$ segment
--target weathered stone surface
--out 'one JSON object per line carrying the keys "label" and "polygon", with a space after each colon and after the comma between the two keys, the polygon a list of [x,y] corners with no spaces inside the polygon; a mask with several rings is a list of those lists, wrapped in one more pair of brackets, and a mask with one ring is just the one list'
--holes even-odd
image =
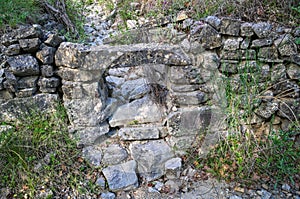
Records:
{"label": "weathered stone surface", "polygon": [[293,55],[288,59],[287,60],[292,62],[300,66],[300,55]]}
{"label": "weathered stone surface", "polygon": [[16,92],[18,88],[17,87],[17,79],[13,73],[6,71],[5,72],[5,81],[3,83],[3,87],[8,90],[12,92]]}
{"label": "weathered stone surface", "polygon": [[113,89],[113,90],[117,88],[120,88],[121,86],[125,81],[125,79],[121,77],[112,76],[109,76],[105,77],[109,89]]}
{"label": "weathered stone surface", "polygon": [[199,33],[199,38],[198,38],[200,43],[202,44],[203,48],[208,49],[213,49],[221,46],[222,45],[221,36],[214,28],[209,25],[204,25],[204,26],[200,34]]}
{"label": "weathered stone surface", "polygon": [[19,55],[11,57],[7,60],[7,61],[9,65],[9,70],[15,75],[22,76],[39,75],[40,69],[39,71],[39,66],[37,60],[33,57],[29,55]]}
{"label": "weathered stone surface", "polygon": [[246,38],[241,42],[240,47],[241,49],[245,49],[249,48],[251,40],[250,38]]}
{"label": "weathered stone surface", "polygon": [[[25,98],[17,98],[9,100],[2,104],[0,104],[0,121],[7,122],[16,121],[22,119],[24,119],[24,116],[28,115],[30,111],[34,110],[40,112],[54,112],[54,111],[59,99],[58,95],[54,94],[39,94],[34,96]],[[0,90],[0,96],[1,94],[2,90],[1,92]]]}
{"label": "weathered stone surface", "polygon": [[261,104],[257,110],[255,110],[255,113],[260,116],[266,119],[270,118],[278,109],[279,108],[278,103],[274,102],[269,102]]}
{"label": "weathered stone surface", "polygon": [[28,77],[23,77],[19,79],[17,83],[17,87],[20,89],[29,88],[33,88],[37,86],[37,83],[39,76],[30,76]]}
{"label": "weathered stone surface", "polygon": [[6,55],[10,56],[17,55],[20,53],[21,48],[19,44],[13,44],[9,46],[4,50],[6,51],[4,51]]}
{"label": "weathered stone surface", "polygon": [[282,36],[278,39],[274,41],[275,46],[277,47],[279,52],[281,56],[289,56],[297,54],[297,46],[294,42],[294,38],[289,34],[284,34],[286,35]]}
{"label": "weathered stone surface", "polygon": [[263,47],[259,49],[258,54],[258,58],[261,58],[269,60],[274,60],[278,59],[278,53],[276,48],[274,47]]}
{"label": "weathered stone surface", "polygon": [[243,50],[227,51],[223,50],[220,55],[221,59],[232,60],[252,60],[250,59],[255,60],[256,58],[256,51],[254,50]]}
{"label": "weathered stone surface", "polygon": [[254,24],[253,25],[252,27],[256,35],[260,38],[265,38],[269,36],[271,32],[272,28],[272,25],[266,22],[262,22]]}
{"label": "weathered stone surface", "polygon": [[156,140],[158,141],[150,141],[146,143],[137,142],[133,143],[130,145],[130,149],[133,159],[137,161],[138,167],[138,173],[148,181],[151,181],[156,179],[159,178],[165,174],[165,170],[164,165],[165,162],[170,159],[174,156],[172,152],[170,147],[165,142],[161,140]]}
{"label": "weathered stone surface", "polygon": [[[109,126],[106,122],[102,123],[102,124],[89,127],[87,127],[81,126],[83,127],[73,126],[69,127],[70,134],[71,133],[73,133],[75,138],[78,140],[78,145],[88,146],[89,145],[96,144],[94,143],[98,140],[97,139],[106,134],[109,132]],[[88,120],[88,118],[85,119]]]}
{"label": "weathered stone surface", "polygon": [[124,98],[125,96],[125,99],[136,99],[140,98],[145,95],[148,91],[147,86],[147,80],[143,78],[139,78],[141,79],[130,80],[125,82],[121,87],[121,93]]}
{"label": "weathered stone surface", "polygon": [[120,163],[128,157],[128,153],[127,153],[126,149],[117,144],[112,144],[104,151],[103,160],[102,158],[102,163],[105,165],[115,165]]}
{"label": "weathered stone surface", "polygon": [[101,99],[96,98],[92,99],[93,98],[88,98],[84,100],[82,99],[75,99],[71,100],[65,99],[64,101],[64,105],[67,110],[67,112],[70,122],[73,126],[97,126],[98,124],[97,114],[101,111],[103,104],[101,100]]}
{"label": "weathered stone surface", "polygon": [[239,49],[240,45],[240,43],[241,39],[237,38],[238,39],[226,39],[224,42],[224,44],[223,49],[226,50],[235,50]]}
{"label": "weathered stone surface", "polygon": [[172,135],[177,137],[182,136],[194,135],[200,133],[200,131],[205,129],[209,126],[211,119],[211,111],[210,107],[199,107],[201,108],[188,109],[184,109],[179,112],[176,112],[170,115],[167,121],[167,125],[169,133]]}
{"label": "weathered stone surface", "polygon": [[299,66],[295,64],[290,64],[289,66],[288,64],[287,73],[289,77],[289,78],[297,80],[298,79],[300,79],[300,66]]}
{"label": "weathered stone surface", "polygon": [[29,97],[33,96],[37,91],[37,88],[27,88],[19,90],[15,93],[16,95],[16,97],[20,98]]}
{"label": "weathered stone surface", "polygon": [[234,74],[238,72],[238,66],[239,62],[234,60],[222,60],[221,63],[220,71],[226,74]]}
{"label": "weathered stone surface", "polygon": [[123,190],[130,190],[138,187],[138,180],[137,176],[135,172],[137,165],[135,160],[132,160],[125,163],[108,167],[103,169],[102,171],[107,181],[110,190],[114,191]]}
{"label": "weathered stone surface", "polygon": [[37,51],[38,50],[41,43],[40,39],[38,38],[35,38],[31,39],[23,39],[19,40],[20,47],[22,48],[24,52],[32,53]]}
{"label": "weathered stone surface", "polygon": [[9,100],[9,99],[13,99],[14,97],[13,93],[9,92],[11,91],[5,90],[0,90],[0,99]]}
{"label": "weathered stone surface", "polygon": [[165,167],[166,177],[169,179],[178,179],[180,176],[181,171],[182,167],[182,159],[180,158],[173,158],[169,160],[165,163]]}
{"label": "weathered stone surface", "polygon": [[254,73],[254,72],[262,70],[261,68],[263,68],[256,62],[258,61],[252,61],[248,60],[250,61],[243,61],[239,63],[238,68],[238,72],[241,73]]}
{"label": "weathered stone surface", "polygon": [[181,152],[185,153],[187,149],[190,149],[193,144],[195,144],[196,139],[198,135],[187,135],[189,136],[185,136],[175,137],[174,136],[168,137],[166,139],[167,143],[173,148],[177,150],[176,152]]}
{"label": "weathered stone surface", "polygon": [[104,96],[101,98],[101,91],[100,83],[98,82],[89,83],[73,82],[67,81],[63,81],[63,85],[62,88],[64,95],[64,99],[79,99],[96,98],[100,98],[105,100]]}
{"label": "weathered stone surface", "polygon": [[203,92],[199,91],[192,91],[194,92],[180,93],[173,93],[173,95],[175,99],[175,103],[179,105],[198,105],[203,103],[207,101],[208,100],[208,96]]}
{"label": "weathered stone surface", "polygon": [[93,165],[97,167],[101,165],[102,157],[102,151],[100,146],[94,145],[92,146],[88,146],[83,148],[82,151],[83,158],[85,159]]}
{"label": "weathered stone surface", "polygon": [[170,80],[172,83],[179,84],[199,84],[204,83],[204,82],[201,77],[201,72],[200,68],[192,66],[182,67],[181,67],[174,66],[170,68]]}
{"label": "weathered stone surface", "polygon": [[152,126],[150,127],[130,127],[122,128],[118,131],[119,137],[120,135],[121,140],[145,140],[158,139],[159,137],[159,129]]}
{"label": "weathered stone surface", "polygon": [[272,67],[271,68],[271,81],[275,82],[281,80],[285,79],[286,77],[286,69],[285,65],[281,64],[277,64]]}
{"label": "weathered stone surface", "polygon": [[254,24],[250,23],[246,22],[247,23],[242,23],[240,29],[240,35],[246,37],[250,37],[254,34],[252,26]]}
{"label": "weathered stone surface", "polygon": [[44,78],[40,78],[38,83],[40,87],[47,88],[57,88],[60,84],[60,79],[59,79],[55,77],[48,78],[42,77]]}
{"label": "weathered stone surface", "polygon": [[160,107],[151,100],[150,99],[150,98],[146,96],[146,97],[132,101],[131,103],[125,104],[119,107],[118,108],[109,121],[110,126],[114,127],[119,126],[124,126],[128,125],[134,121],[137,123],[150,123],[161,122],[163,113]]}
{"label": "weathered stone surface", "polygon": [[64,41],[64,38],[55,34],[50,34],[47,39],[44,43],[53,47],[55,47],[60,46],[58,45]]}
{"label": "weathered stone surface", "polygon": [[54,67],[51,65],[41,65],[40,69],[41,71],[41,75],[44,77],[49,77],[53,76],[54,72]]}
{"label": "weathered stone surface", "polygon": [[284,95],[284,98],[292,98],[296,99],[300,97],[300,89],[299,84],[296,83],[298,82],[287,80],[284,81],[282,80],[277,83],[273,85],[273,89],[274,95],[277,95],[277,97],[282,98],[283,98]]}
{"label": "weathered stone surface", "polygon": [[181,85],[171,84],[171,90],[175,92],[189,92],[197,90],[199,90],[199,87],[201,86],[197,85]]}
{"label": "weathered stone surface", "polygon": [[99,69],[100,70],[92,70],[88,71],[75,69],[67,68],[60,68],[57,72],[59,76],[63,79],[67,81],[80,82],[84,82],[99,81],[102,77],[103,71]]}
{"label": "weathered stone surface", "polygon": [[220,29],[221,21],[218,17],[214,16],[209,16],[205,18],[205,21],[217,30],[218,30]]}
{"label": "weathered stone surface", "polygon": [[52,64],[54,62],[54,58],[55,52],[56,49],[52,47],[44,46],[41,50],[36,53],[36,57],[44,64]]}
{"label": "weathered stone surface", "polygon": [[240,29],[241,25],[241,21],[228,18],[222,18],[221,21],[221,25],[220,32],[223,34],[235,36],[239,36]]}
{"label": "weathered stone surface", "polygon": [[106,120],[107,119],[112,116],[112,115],[116,110],[118,106],[120,103],[117,99],[113,98],[109,98],[111,97],[107,98],[106,102],[105,103],[105,107],[98,116],[99,121],[102,122]]}
{"label": "weathered stone surface", "polygon": [[101,199],[115,199],[115,197],[116,197],[114,193],[110,192],[105,192],[101,193]]}
{"label": "weathered stone surface", "polygon": [[267,46],[271,46],[273,44],[273,40],[270,38],[264,38],[262,39],[257,39],[252,41],[252,43],[251,48],[255,48]]}

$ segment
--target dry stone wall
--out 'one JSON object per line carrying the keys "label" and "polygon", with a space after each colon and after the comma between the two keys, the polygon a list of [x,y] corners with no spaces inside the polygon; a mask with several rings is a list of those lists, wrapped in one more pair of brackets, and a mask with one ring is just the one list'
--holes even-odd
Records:
{"label": "dry stone wall", "polygon": [[[220,135],[231,133],[227,125],[232,116],[228,111],[229,106],[235,107],[237,115],[247,115],[248,120],[239,119],[241,131],[263,129],[267,134],[270,129],[285,130],[294,122],[300,120],[300,98],[299,94],[300,64],[299,45],[295,42],[300,36],[300,30],[281,27],[275,27],[268,23],[248,23],[226,18],[207,17],[203,22],[187,19],[177,24],[159,28],[132,30],[131,37],[120,35],[118,39],[107,41],[113,45],[89,46],[66,42],[61,43],[57,50],[55,49],[61,41],[56,36],[49,36],[46,40],[37,35],[7,40],[3,39],[6,53],[9,57],[5,66],[0,69],[0,96],[3,109],[13,100],[30,99],[44,93],[61,94],[63,103],[67,111],[70,123],[69,130],[83,148],[83,155],[96,166],[105,166],[103,173],[109,187],[113,191],[134,189],[140,184],[137,173],[147,181],[155,180],[164,175],[171,179],[180,176],[181,159],[177,157],[195,145],[200,148],[200,155],[205,155],[209,147],[217,141]],[[49,40],[53,37],[59,40],[54,46]],[[188,34],[178,30],[178,25],[183,30],[189,30]],[[128,45],[117,45],[125,40]],[[5,118],[4,110],[0,119]]]}

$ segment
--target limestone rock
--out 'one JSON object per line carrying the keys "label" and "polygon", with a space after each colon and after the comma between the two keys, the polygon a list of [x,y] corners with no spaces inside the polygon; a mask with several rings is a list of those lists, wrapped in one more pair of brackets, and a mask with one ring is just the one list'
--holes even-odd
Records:
{"label": "limestone rock", "polygon": [[224,18],[222,19],[221,20],[221,25],[220,32],[223,34],[235,36],[239,36],[240,29],[241,25],[241,21],[228,18]]}
{"label": "limestone rock", "polygon": [[138,167],[138,173],[148,181],[151,181],[159,178],[165,174],[164,164],[165,162],[173,157],[173,154],[171,149],[167,144],[167,143],[161,140],[156,140],[158,141],[150,141],[146,143],[135,142],[130,145],[130,149],[133,159],[137,161]]}
{"label": "limestone rock", "polygon": [[63,79],[67,81],[78,82],[86,82],[99,81],[101,78],[102,80],[102,75],[104,71],[100,70],[102,69],[96,70],[82,70],[67,68],[60,68],[57,72],[58,75]]}
{"label": "limestone rock", "polygon": [[101,199],[115,199],[115,197],[116,197],[114,193],[110,192],[105,192],[101,193]]}
{"label": "limestone rock", "polygon": [[44,46],[41,50],[36,53],[36,57],[44,64],[52,64],[54,62],[54,58],[55,52],[56,49],[52,47]]}
{"label": "limestone rock", "polygon": [[298,120],[300,119],[300,99],[299,99],[285,98],[287,99],[283,99],[281,103],[280,101],[278,115],[281,117],[289,119],[289,121],[293,121]]}
{"label": "limestone rock", "polygon": [[270,46],[273,44],[273,40],[269,38],[270,39],[266,38],[262,38],[264,39],[257,39],[252,41],[252,43],[251,48],[255,48],[259,47]]}
{"label": "limestone rock", "polygon": [[271,81],[275,82],[281,80],[285,79],[286,77],[286,68],[284,64],[278,64],[274,65],[271,69]]}
{"label": "limestone rock", "polygon": [[250,45],[251,39],[250,38],[246,38],[241,42],[240,47],[242,49],[247,49]]}
{"label": "limestone rock", "polygon": [[16,56],[10,57],[7,61],[9,65],[9,69],[14,75],[23,76],[39,75],[39,71],[40,72],[38,63],[36,59],[30,55],[18,55]]}
{"label": "limestone rock", "polygon": [[173,95],[175,99],[175,103],[179,105],[179,106],[186,105],[198,105],[203,103],[207,101],[208,99],[207,95],[203,92],[199,91],[192,91],[194,92],[180,93],[173,93]]}
{"label": "limestone rock", "polygon": [[53,76],[54,72],[54,69],[52,65],[41,65],[41,75],[44,77],[49,77]]}
{"label": "limestone rock", "polygon": [[93,165],[97,167],[101,165],[102,157],[102,151],[100,147],[101,146],[92,145],[94,146],[88,146],[83,148],[82,151],[83,158],[85,159]]}
{"label": "limestone rock", "polygon": [[122,141],[123,140],[143,140],[158,139],[159,137],[159,132],[158,128],[152,127],[127,127],[125,128],[121,128],[118,133]]}
{"label": "limestone rock", "polygon": [[267,103],[263,103],[261,106],[260,104],[259,108],[254,112],[258,115],[266,119],[270,118],[278,109],[279,108],[278,103],[274,102],[269,102]]}
{"label": "limestone rock", "polygon": [[60,84],[60,79],[59,79],[55,77],[48,78],[42,77],[44,78],[39,79],[38,85],[40,86],[40,91],[42,92],[51,93],[55,92],[57,88]]}
{"label": "limestone rock", "polygon": [[239,39],[227,39],[224,41],[224,45],[223,49],[226,50],[235,50],[239,49],[240,43],[241,40]]}
{"label": "limestone rock", "polygon": [[[204,82],[202,78],[201,77],[201,72],[200,68],[193,66],[182,67],[178,66],[174,66],[170,68],[170,80],[172,83],[179,84],[200,84]],[[214,65],[211,66],[214,67]]]}
{"label": "limestone rock", "polygon": [[9,99],[13,99],[14,97],[13,93],[7,90],[0,90],[0,99],[9,100]]}
{"label": "limestone rock", "polygon": [[217,30],[218,30],[220,29],[221,21],[218,17],[214,16],[209,16],[205,18],[205,22],[206,22]]}
{"label": "limestone rock", "polygon": [[124,159],[125,160],[128,156],[126,149],[117,144],[113,144],[106,148],[106,149],[103,156],[102,163],[105,165],[113,165],[121,163]]}
{"label": "limestone rock", "polygon": [[34,88],[37,87],[37,82],[39,77],[37,76],[30,76],[28,77],[23,77],[18,80],[17,87],[20,89],[30,88]]}
{"label": "limestone rock", "polygon": [[258,54],[258,58],[261,58],[269,60],[274,60],[278,59],[278,53],[276,48],[274,47],[263,47],[259,49]]}
{"label": "limestone rock", "polygon": [[182,167],[182,159],[180,158],[173,158],[169,160],[165,163],[166,178],[167,177],[169,179],[178,179],[180,176],[181,171]]}
{"label": "limestone rock", "polygon": [[22,89],[18,90],[15,94],[16,94],[16,97],[21,98],[34,96],[33,95],[37,92],[37,88],[24,88],[26,89]]}
{"label": "limestone rock", "polygon": [[294,42],[294,38],[289,34],[285,34],[287,35],[282,36],[278,39],[274,41],[275,46],[277,47],[279,52],[281,56],[289,56],[297,54],[297,46]]}
{"label": "limestone rock", "polygon": [[271,32],[272,28],[272,25],[266,22],[262,22],[254,24],[253,25],[252,27],[256,35],[260,38],[265,38],[269,36]]}
{"label": "limestone rock", "polygon": [[300,66],[298,66],[295,64],[290,64],[289,66],[288,64],[287,73],[289,77],[289,78],[293,79],[297,80],[295,79],[300,79]]}
{"label": "limestone rock", "polygon": [[216,30],[209,25],[204,25],[204,26],[200,34],[199,35],[199,42],[202,44],[203,48],[208,49],[213,49],[221,46],[222,45],[221,36]]}
{"label": "limestone rock", "polygon": [[137,166],[136,160],[132,160],[125,163],[117,165],[110,166],[106,168],[105,167],[102,171],[107,181],[110,190],[114,191],[123,190],[130,190],[138,187],[138,179],[135,171]]}
{"label": "limestone rock", "polygon": [[148,91],[147,86],[146,87],[147,82],[146,79],[140,78],[141,79],[130,80],[125,82],[121,87],[121,92],[122,96],[126,99],[136,99],[140,98],[145,95]]}
{"label": "limestone rock", "polygon": [[17,80],[16,76],[12,73],[7,71],[5,71],[5,81],[3,83],[3,87],[8,90],[12,92],[16,92],[18,88],[17,87]]}
{"label": "limestone rock", "polygon": [[221,63],[220,71],[226,74],[234,74],[238,72],[238,63],[240,62],[233,60],[222,60]]}
{"label": "limestone rock", "polygon": [[254,34],[252,26],[254,24],[250,23],[246,22],[247,23],[242,23],[240,29],[241,27],[240,32],[241,36],[248,37],[250,37]]}
{"label": "limestone rock", "polygon": [[9,46],[5,49],[4,53],[9,56],[18,55],[20,52],[21,48],[19,44],[13,44]]}
{"label": "limestone rock", "polygon": [[109,89],[113,89],[120,88],[120,87],[125,81],[125,79],[120,77],[112,76],[109,76],[105,77]]}
{"label": "limestone rock", "polygon": [[243,50],[227,51],[223,50],[220,55],[221,59],[232,60],[255,60],[256,58],[256,51],[254,50]]}
{"label": "limestone rock", "polygon": [[37,51],[38,50],[41,43],[40,39],[38,38],[35,38],[31,39],[23,39],[19,40],[20,47],[22,48],[24,52],[32,53]]}
{"label": "limestone rock", "polygon": [[148,97],[147,96],[143,98],[135,100],[130,103],[119,106],[109,121],[110,126],[114,127],[119,126],[123,126],[130,125],[133,121],[140,124],[145,123],[160,122],[162,119],[163,111],[162,113],[161,108]]}
{"label": "limestone rock", "polygon": [[55,47],[60,46],[58,45],[64,41],[64,38],[55,34],[50,34],[47,39],[44,43],[51,46],[51,47]]}

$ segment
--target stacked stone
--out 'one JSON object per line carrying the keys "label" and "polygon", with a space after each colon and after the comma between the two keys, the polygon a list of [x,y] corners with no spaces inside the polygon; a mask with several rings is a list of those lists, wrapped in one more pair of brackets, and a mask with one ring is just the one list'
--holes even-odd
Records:
{"label": "stacked stone", "polygon": [[60,78],[54,74],[56,69],[54,62],[54,57],[56,49],[63,40],[65,39],[55,34],[44,34],[40,26],[38,25],[31,26],[25,26],[2,35],[1,40],[1,52],[5,57],[2,61],[0,69],[0,100],[4,102],[14,98],[21,98],[30,97],[40,93],[57,93],[60,85]]}

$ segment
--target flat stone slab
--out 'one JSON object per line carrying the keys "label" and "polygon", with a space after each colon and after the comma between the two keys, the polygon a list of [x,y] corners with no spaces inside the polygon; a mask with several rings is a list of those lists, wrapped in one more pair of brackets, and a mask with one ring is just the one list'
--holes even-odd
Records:
{"label": "flat stone slab", "polygon": [[157,140],[153,141],[150,141],[146,143],[139,142],[135,142],[130,145],[130,150],[133,158],[137,161],[139,174],[143,177],[148,181],[151,181],[159,178],[165,174],[165,172],[164,163],[173,157],[174,155],[171,149],[165,141],[161,140]]}
{"label": "flat stone slab", "polygon": [[119,137],[120,135],[121,140],[143,140],[154,139],[158,139],[159,137],[159,132],[158,128],[152,127],[125,127],[127,128],[122,128],[118,131]]}
{"label": "flat stone slab", "polygon": [[102,162],[105,165],[113,165],[121,163],[124,160],[128,157],[128,153],[127,153],[126,149],[117,144],[112,144],[105,150]]}
{"label": "flat stone slab", "polygon": [[125,163],[117,165],[106,167],[108,168],[103,169],[103,173],[108,183],[109,188],[113,191],[124,190],[129,190],[134,189],[138,187],[138,179],[135,171],[137,166],[136,160],[132,160]]}

